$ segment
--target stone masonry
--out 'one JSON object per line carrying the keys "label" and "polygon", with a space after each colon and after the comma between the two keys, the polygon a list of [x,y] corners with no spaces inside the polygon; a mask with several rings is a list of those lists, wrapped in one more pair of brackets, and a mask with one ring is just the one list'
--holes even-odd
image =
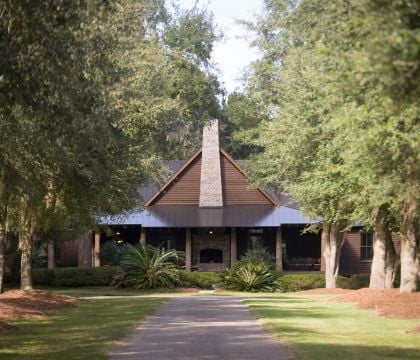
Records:
{"label": "stone masonry", "polygon": [[219,145],[218,120],[214,119],[207,122],[203,130],[202,158],[201,173],[200,190],[199,207],[223,207],[222,181],[221,180],[220,152]]}
{"label": "stone masonry", "polygon": [[[197,234],[194,234],[192,240],[192,247],[193,255],[192,253],[193,266],[197,268],[200,271],[223,271],[230,267],[230,238],[229,234],[224,233],[223,229],[215,229],[211,235],[207,229],[200,229]],[[218,249],[222,250],[223,254],[223,263],[200,263],[200,251],[204,249]]]}

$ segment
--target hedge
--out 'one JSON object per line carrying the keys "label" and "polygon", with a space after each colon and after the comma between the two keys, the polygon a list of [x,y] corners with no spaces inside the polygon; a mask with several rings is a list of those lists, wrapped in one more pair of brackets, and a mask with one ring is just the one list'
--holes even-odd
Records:
{"label": "hedge", "polygon": [[[96,286],[110,286],[115,275],[120,271],[119,267],[103,266],[104,267],[91,268],[71,267],[67,267],[51,269],[34,269],[32,272],[34,286],[35,285],[57,287],[73,287]],[[180,270],[181,286],[188,287],[195,287],[207,289],[211,289],[215,285],[221,282],[221,278],[220,274],[209,272],[189,272],[184,270]]]}
{"label": "hedge", "polygon": [[119,270],[119,267],[101,267],[93,268],[71,267],[62,267],[64,268],[46,269],[35,269],[32,271],[33,281],[34,285],[50,286],[55,287],[73,287],[96,286],[110,286],[113,279]]}
{"label": "hedge", "polygon": [[357,290],[357,289],[369,287],[370,275],[368,274],[360,274],[356,275],[353,275],[349,277],[339,276],[338,275],[337,282],[337,287],[345,289],[350,289]]}
{"label": "hedge", "polygon": [[325,287],[325,278],[323,274],[281,274],[279,278],[276,280],[276,284],[280,292],[293,292],[313,289],[316,288],[321,288]]}
{"label": "hedge", "polygon": [[186,287],[196,287],[206,289],[212,289],[216,285],[222,281],[220,274],[212,272],[191,272],[184,270],[180,270],[181,286]]}

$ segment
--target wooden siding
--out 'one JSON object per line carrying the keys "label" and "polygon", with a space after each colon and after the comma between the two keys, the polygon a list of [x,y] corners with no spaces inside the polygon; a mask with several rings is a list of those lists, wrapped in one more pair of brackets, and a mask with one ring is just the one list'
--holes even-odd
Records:
{"label": "wooden siding", "polygon": [[201,154],[190,163],[178,177],[174,179],[170,185],[153,201],[153,205],[199,205],[200,184],[201,164]]}
{"label": "wooden siding", "polygon": [[[340,260],[340,273],[345,275],[358,274],[369,274],[370,272],[372,260],[361,260],[360,252],[361,234],[359,229],[354,229],[347,233],[343,245]],[[394,244],[398,254],[400,250],[400,240],[397,235],[393,235]]]}
{"label": "wooden siding", "polygon": [[221,174],[222,178],[223,200],[224,206],[230,205],[247,204],[261,204],[272,205],[272,203],[257,189],[250,188],[248,178],[221,153]]}
{"label": "wooden siding", "polygon": [[59,260],[57,264],[59,266],[78,266],[78,257],[79,245],[77,240],[71,240],[67,241],[64,241],[61,245],[60,253],[59,256]]}

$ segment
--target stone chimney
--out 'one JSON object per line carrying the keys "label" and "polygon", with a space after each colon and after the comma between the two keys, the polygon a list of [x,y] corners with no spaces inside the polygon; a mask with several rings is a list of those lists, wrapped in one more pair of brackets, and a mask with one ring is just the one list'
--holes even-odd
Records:
{"label": "stone chimney", "polygon": [[202,149],[202,159],[200,185],[200,192],[199,207],[223,207],[223,201],[220,156],[219,143],[218,124],[218,120],[214,119],[208,121],[205,125],[203,130]]}

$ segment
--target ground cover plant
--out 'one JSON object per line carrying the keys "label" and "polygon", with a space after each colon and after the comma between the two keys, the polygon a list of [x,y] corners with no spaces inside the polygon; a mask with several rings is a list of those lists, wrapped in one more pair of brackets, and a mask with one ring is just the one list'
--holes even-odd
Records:
{"label": "ground cover plant", "polygon": [[[365,358],[370,360],[395,359],[420,359],[420,350],[419,346],[420,336],[418,331],[419,319],[384,318],[376,317],[373,310],[358,310],[353,303],[339,303],[328,301],[335,295],[311,295],[304,292],[289,294],[255,294],[245,299],[254,314],[261,319],[265,328],[276,338],[284,343],[289,344],[300,360],[335,359],[348,360]],[[364,294],[363,299],[369,298],[370,294]],[[345,293],[350,291],[337,289],[337,291]],[[393,307],[401,307],[397,301]],[[369,291],[367,288],[359,291]]]}
{"label": "ground cover plant", "polygon": [[5,331],[0,333],[0,359],[15,360],[54,360],[58,359],[62,360],[69,359],[75,360],[94,359],[106,359],[106,349],[114,342],[126,336],[141,319],[155,311],[164,302],[163,297],[156,296],[136,297],[135,301],[132,297],[118,296],[94,297],[77,301],[77,306],[64,309],[49,310],[46,317],[8,321],[8,325],[17,326],[16,330]]}

